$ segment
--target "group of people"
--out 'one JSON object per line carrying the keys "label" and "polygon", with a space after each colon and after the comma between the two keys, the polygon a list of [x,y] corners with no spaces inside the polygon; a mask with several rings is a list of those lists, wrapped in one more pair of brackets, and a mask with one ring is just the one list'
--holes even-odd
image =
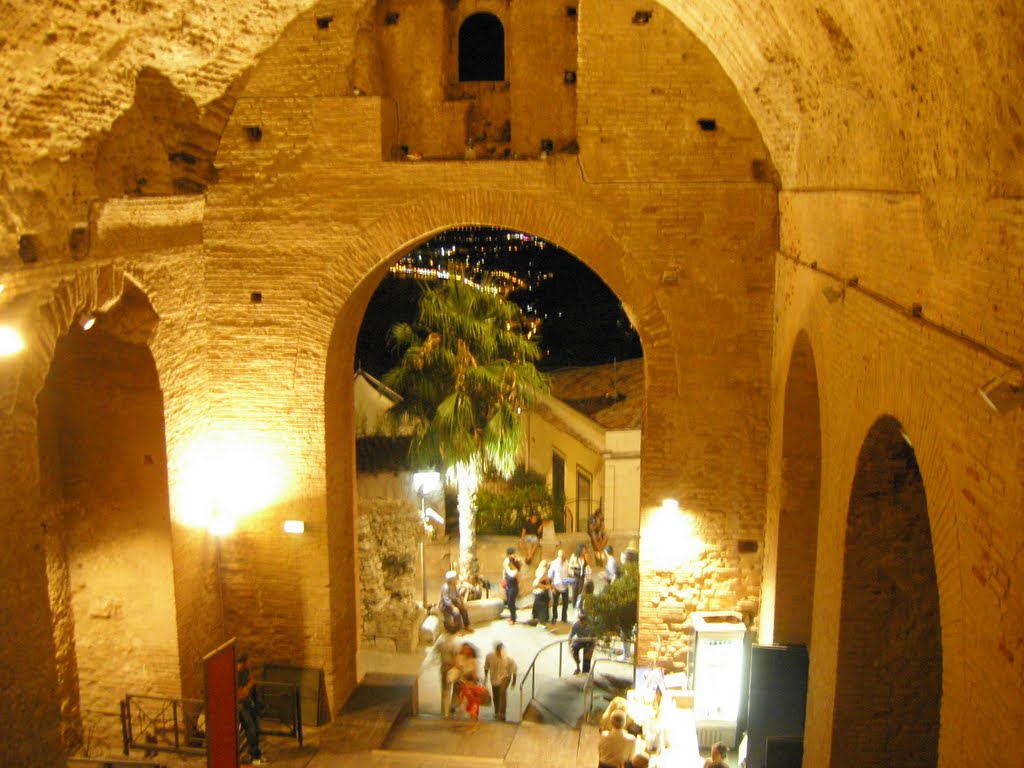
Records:
{"label": "group of people", "polygon": [[447,719],[460,709],[472,720],[479,719],[481,706],[493,705],[496,721],[506,721],[507,689],[515,683],[518,675],[516,663],[508,654],[503,643],[499,641],[495,642],[493,651],[486,656],[481,674],[478,649],[468,641],[459,646],[452,635],[446,635],[439,640],[442,714]]}

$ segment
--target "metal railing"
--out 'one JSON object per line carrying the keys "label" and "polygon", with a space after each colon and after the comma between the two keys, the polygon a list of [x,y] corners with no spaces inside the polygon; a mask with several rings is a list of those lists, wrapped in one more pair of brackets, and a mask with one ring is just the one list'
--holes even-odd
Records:
{"label": "metal railing", "polygon": [[129,755],[131,749],[143,750],[147,755],[163,752],[200,755],[205,754],[205,731],[203,727],[204,705],[202,700],[127,694],[120,706],[124,755]]}
{"label": "metal railing", "polygon": [[[203,700],[129,694],[120,703],[124,755],[129,755],[132,749],[141,750],[148,756],[161,752],[189,755],[202,755],[206,753],[205,708]],[[259,734],[295,738],[301,747],[303,743],[300,688],[296,684],[266,681],[254,681],[254,697],[258,703]],[[264,728],[267,720],[282,724],[280,728]]]}
{"label": "metal railing", "polygon": [[[552,642],[538,650],[522,679],[519,686],[520,700],[520,719],[525,712],[530,703],[536,699],[536,677],[537,663],[541,656],[552,648],[558,647],[558,678],[562,678],[565,650],[568,646],[568,639],[563,639]],[[524,693],[528,680],[530,684],[530,697],[524,706]]]}
{"label": "metal railing", "polygon": [[[297,739],[299,745],[303,746],[303,741],[300,688],[297,684],[257,680],[254,684],[254,697],[258,703],[259,731],[260,735],[281,736]],[[278,729],[267,729],[263,727],[266,720],[272,720],[283,725]]]}
{"label": "metal railing", "polygon": [[617,664],[621,666],[626,665],[631,667],[634,687],[636,680],[636,667],[635,658],[628,661],[623,661],[615,657],[597,656],[596,653],[592,660],[590,670],[584,683],[583,690],[583,700],[584,722],[591,722],[591,712],[593,705],[594,693],[596,686],[594,679],[597,668],[601,663],[607,664],[612,663]]}

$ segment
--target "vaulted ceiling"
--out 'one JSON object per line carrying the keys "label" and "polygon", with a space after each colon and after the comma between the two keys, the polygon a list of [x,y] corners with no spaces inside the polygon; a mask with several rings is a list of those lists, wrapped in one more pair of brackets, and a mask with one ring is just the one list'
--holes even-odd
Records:
{"label": "vaulted ceiling", "polygon": [[[862,0],[663,0],[654,11],[673,13],[703,41],[730,76],[758,124],[785,189],[824,188],[1017,198],[1024,190],[1024,103],[1024,5],[1007,0],[892,0],[886,3]],[[309,0],[57,0],[51,3],[0,1],[0,98],[0,220],[11,234],[40,208],[56,210],[105,192],[103,178],[117,177],[116,157],[98,182],[75,170],[76,159],[101,157],[108,132],[145,130],[137,124],[124,124],[134,107],[139,112],[137,88],[143,72],[167,92],[154,105],[180,100],[179,109],[195,113],[181,128],[183,145],[215,146],[220,118],[245,73],[290,22],[304,11],[331,12],[335,29],[347,38],[340,48],[351,57],[357,28],[364,23],[373,0],[339,0],[315,4]],[[580,23],[585,25],[587,3],[600,0],[579,0]]]}

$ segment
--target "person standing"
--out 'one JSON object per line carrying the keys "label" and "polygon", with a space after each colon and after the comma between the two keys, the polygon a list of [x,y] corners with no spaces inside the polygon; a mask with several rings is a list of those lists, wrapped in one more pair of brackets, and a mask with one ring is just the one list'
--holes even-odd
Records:
{"label": "person standing", "polygon": [[497,641],[494,645],[494,651],[485,658],[484,677],[485,683],[490,679],[493,695],[493,704],[495,712],[495,719],[499,721],[506,721],[507,690],[509,686],[515,684],[517,676],[517,668],[513,659],[507,655],[503,642]]}
{"label": "person standing", "polygon": [[568,560],[570,575],[573,580],[571,587],[571,594],[573,603],[575,606],[582,591],[584,585],[590,578],[590,570],[588,551],[585,544],[578,544],[573,553]]}
{"label": "person standing", "polygon": [[568,635],[572,657],[575,663],[575,674],[579,674],[581,670],[580,652],[583,654],[582,669],[583,674],[589,673],[595,646],[592,627],[585,612],[580,612],[577,619],[572,626]]}
{"label": "person standing", "polygon": [[455,667],[459,673],[457,685],[459,701],[471,720],[478,720],[480,707],[487,697],[487,689],[480,681],[480,677],[477,648],[469,643],[464,643],[460,649],[455,661]]}
{"label": "person standing", "polygon": [[253,693],[255,682],[249,663],[248,654],[243,653],[237,658],[236,667],[237,709],[240,723],[246,738],[251,765],[262,765],[267,763],[262,757],[259,739],[259,729],[257,708]]}
{"label": "person standing", "polygon": [[440,664],[441,708],[442,717],[446,719],[450,717],[452,709],[453,688],[457,682],[460,673],[456,670],[456,661],[459,651],[459,646],[453,635],[442,633],[435,646],[439,656]]}
{"label": "person standing", "polygon": [[561,622],[567,622],[567,613],[569,598],[570,572],[568,563],[565,558],[563,549],[559,549],[555,558],[548,568],[548,574],[551,581],[553,598],[551,616],[552,622],[558,621],[558,608],[561,601]]}
{"label": "person standing", "polygon": [[519,584],[520,562],[516,556],[514,547],[509,547],[502,565],[503,577],[503,585],[505,589],[506,601],[510,614],[509,624],[515,624],[517,620],[517,601],[519,593]]}
{"label": "person standing", "polygon": [[612,583],[617,579],[620,574],[620,568],[618,560],[614,557],[614,549],[609,543],[605,548],[606,561],[605,564],[605,578],[608,584]]}
{"label": "person standing", "polygon": [[532,591],[534,599],[533,603],[531,624],[547,623],[549,619],[549,610],[551,594],[551,581],[548,575],[548,564],[547,560],[541,560],[536,571]]}

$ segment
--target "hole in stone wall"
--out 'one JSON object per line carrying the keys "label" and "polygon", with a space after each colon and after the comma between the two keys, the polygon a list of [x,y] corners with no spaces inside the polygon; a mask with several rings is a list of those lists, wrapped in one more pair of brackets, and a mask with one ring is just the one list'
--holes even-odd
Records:
{"label": "hole in stone wall", "polygon": [[765,161],[761,159],[756,159],[752,161],[751,166],[752,177],[756,180],[765,180],[767,177],[767,170]]}
{"label": "hole in stone wall", "polygon": [[33,263],[38,261],[40,249],[39,239],[36,235],[28,234],[20,235],[19,242],[19,256],[23,263]]}
{"label": "hole in stone wall", "polygon": [[152,454],[145,454],[143,457],[143,461],[144,465],[149,466],[153,465],[154,462]]}
{"label": "hole in stone wall", "polygon": [[249,139],[253,141],[260,141],[263,135],[261,127],[256,125],[245,126],[245,132]]}
{"label": "hole in stone wall", "polygon": [[541,139],[541,151],[546,152],[553,152],[553,141],[550,139]]}
{"label": "hole in stone wall", "polygon": [[632,20],[632,24],[647,24],[651,19],[653,12],[648,10],[647,11],[637,10],[634,14]]}
{"label": "hole in stone wall", "polygon": [[758,552],[758,543],[753,540],[738,540],[738,552],[741,554],[750,554]]}
{"label": "hole in stone wall", "polygon": [[397,24],[399,17],[399,13],[394,11],[390,11],[386,13],[385,20],[385,25],[391,26]]}
{"label": "hole in stone wall", "polygon": [[83,224],[79,224],[72,227],[69,234],[68,244],[72,259],[77,260],[82,258],[87,254],[88,248],[88,239],[89,235],[87,226]]}
{"label": "hole in stone wall", "polygon": [[564,82],[571,85],[576,83],[577,76],[575,71],[571,70],[566,70],[564,73]]}
{"label": "hole in stone wall", "polygon": [[326,16],[318,16],[316,19],[316,24],[318,29],[325,30],[329,28],[333,20],[333,16],[328,15]]}
{"label": "hole in stone wall", "polygon": [[261,292],[256,291],[251,293],[251,303],[261,303],[263,298]]}
{"label": "hole in stone wall", "polygon": [[712,118],[699,118],[697,122],[701,130],[706,132],[715,131],[717,128],[716,120]]}
{"label": "hole in stone wall", "polygon": [[169,153],[168,158],[171,163],[182,163],[188,165],[195,165],[197,162],[197,158],[193,155],[186,152],[180,151]]}
{"label": "hole in stone wall", "polygon": [[566,14],[569,18],[573,18],[573,19],[577,18],[578,11],[575,6],[566,6]]}

